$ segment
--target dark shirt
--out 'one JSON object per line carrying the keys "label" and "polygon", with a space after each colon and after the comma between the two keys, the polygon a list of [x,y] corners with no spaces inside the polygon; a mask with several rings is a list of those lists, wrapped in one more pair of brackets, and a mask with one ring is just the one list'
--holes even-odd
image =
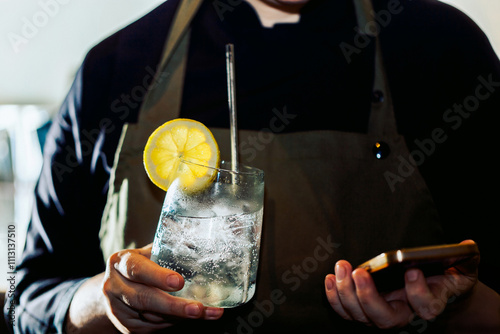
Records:
{"label": "dark shirt", "polygon": [[[37,187],[33,216],[28,228],[25,250],[18,266],[16,294],[16,330],[23,332],[62,332],[65,315],[73,294],[85,278],[102,272],[105,265],[100,247],[99,232],[114,155],[123,124],[136,121],[142,99],[160,58],[163,44],[178,1],[169,0],[143,18],[106,39],[89,52],[49,133],[44,151],[44,165]],[[494,169],[495,136],[500,105],[500,64],[486,37],[471,20],[453,8],[434,0],[375,1],[381,42],[394,101],[398,130],[403,134],[433,196],[450,243],[472,238],[478,242],[482,253],[481,280],[500,291],[493,277],[500,267],[495,259],[496,241],[491,231],[498,222],[495,210],[498,196],[486,194],[489,188],[498,189],[498,171]],[[254,11],[244,2],[205,1],[193,22],[181,116],[196,119],[211,127],[228,127],[224,45],[229,42],[235,43],[239,128],[257,130],[267,129],[274,108],[296,115],[295,121],[279,130],[285,132],[307,131],[324,129],[352,132],[366,132],[372,94],[374,42],[360,39],[351,0],[324,1],[314,0],[304,8],[299,24],[279,24],[272,28],[262,28]],[[397,13],[388,12],[397,3]]]}

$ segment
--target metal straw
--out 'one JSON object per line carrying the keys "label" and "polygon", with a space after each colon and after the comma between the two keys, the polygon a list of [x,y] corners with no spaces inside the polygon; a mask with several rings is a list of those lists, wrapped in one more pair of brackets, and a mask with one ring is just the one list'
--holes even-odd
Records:
{"label": "metal straw", "polygon": [[231,157],[232,169],[237,172],[239,168],[238,147],[237,117],[236,99],[235,96],[235,86],[234,53],[234,44],[226,44],[226,64],[227,78],[228,98],[228,102],[230,114],[230,123],[231,145]]}

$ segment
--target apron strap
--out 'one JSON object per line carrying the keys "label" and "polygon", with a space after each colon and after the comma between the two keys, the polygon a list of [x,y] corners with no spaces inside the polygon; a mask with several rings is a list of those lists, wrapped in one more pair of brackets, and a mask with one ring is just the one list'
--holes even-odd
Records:
{"label": "apron strap", "polygon": [[374,14],[375,14],[371,0],[354,0],[356,15],[360,33],[368,36],[374,38],[376,44],[375,63],[375,74],[371,110],[368,131],[373,134],[384,136],[397,134],[397,127],[395,118],[392,98],[384,64],[382,51]]}
{"label": "apron strap", "polygon": [[[145,173],[141,162],[143,149],[149,136],[156,128],[167,120],[178,117],[181,105],[185,69],[187,61],[190,31],[189,26],[191,21],[201,4],[201,0],[179,0],[179,4],[164,46],[162,58],[141,107],[137,124],[125,124],[115,154],[114,164],[111,173],[107,201],[103,214],[100,233],[101,247],[105,260],[116,251],[126,248],[131,248],[149,243],[154,231],[154,225],[151,232],[142,222],[158,220],[158,213],[155,209],[161,209],[162,198],[165,194],[158,188],[152,188]],[[142,197],[141,201],[129,199],[135,196]],[[147,204],[150,210],[144,210]]]}
{"label": "apron strap", "polygon": [[160,63],[160,69],[163,69],[165,65],[168,61],[173,49],[175,48],[181,38],[188,30],[189,25],[201,4],[203,1],[195,0],[180,0],[180,4],[175,17],[173,23],[169,36],[166,41],[161,62]]}
{"label": "apron strap", "polygon": [[162,57],[156,73],[156,77],[149,89],[142,104],[139,115],[139,119],[148,123],[152,123],[153,127],[170,118],[178,117],[180,112],[187,55],[189,45],[190,29],[189,25],[197,12],[202,2],[198,0],[180,0],[180,2],[162,53]]}

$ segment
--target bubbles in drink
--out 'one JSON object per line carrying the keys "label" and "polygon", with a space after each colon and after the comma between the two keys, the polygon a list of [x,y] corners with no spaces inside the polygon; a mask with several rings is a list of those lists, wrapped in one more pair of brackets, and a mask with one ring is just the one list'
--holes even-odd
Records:
{"label": "bubbles in drink", "polygon": [[[185,298],[198,300],[207,306],[226,307],[235,307],[248,301],[254,295],[261,235],[262,207],[256,211],[249,211],[244,208],[256,208],[254,206],[242,203],[231,205],[220,205],[212,208],[208,215],[203,217],[195,217],[164,210],[161,217],[152,251],[151,259],[164,267],[180,273],[185,278],[185,285],[182,290],[170,294]],[[235,211],[236,206],[240,210]]]}

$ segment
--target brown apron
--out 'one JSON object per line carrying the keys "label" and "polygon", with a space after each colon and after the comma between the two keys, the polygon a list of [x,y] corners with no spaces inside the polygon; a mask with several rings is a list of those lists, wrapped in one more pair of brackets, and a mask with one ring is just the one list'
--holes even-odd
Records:
{"label": "brown apron", "polygon": [[[346,259],[355,265],[386,250],[441,242],[442,233],[437,214],[429,192],[422,177],[416,168],[393,184],[388,176],[397,176],[403,160],[408,161],[410,155],[403,137],[398,134],[378,40],[377,40],[374,91],[379,99],[372,104],[368,134],[324,130],[294,133],[275,134],[264,131],[239,131],[240,144],[260,142],[250,154],[240,154],[241,163],[264,169],[266,182],[263,235],[256,298],[245,306],[226,312],[225,332],[254,332],[274,324],[296,328],[307,324],[310,330],[313,323],[321,329],[333,326],[334,315],[326,301],[323,282],[326,274],[332,273],[336,260]],[[180,115],[180,105],[189,38],[189,23],[201,1],[182,1],[167,41],[158,79],[163,78],[162,73],[169,74],[149,91],[136,124],[129,124],[124,127],[112,172],[108,200],[102,222],[101,245],[106,258],[114,252],[125,248],[140,247],[152,242],[165,193],[152,184],[145,173],[142,161],[142,153],[148,137],[156,127]],[[222,158],[230,159],[229,134],[228,129],[211,129],[219,144]],[[364,27],[373,14],[370,1],[355,0],[359,26]],[[373,146],[380,142],[381,159],[376,157]]]}

